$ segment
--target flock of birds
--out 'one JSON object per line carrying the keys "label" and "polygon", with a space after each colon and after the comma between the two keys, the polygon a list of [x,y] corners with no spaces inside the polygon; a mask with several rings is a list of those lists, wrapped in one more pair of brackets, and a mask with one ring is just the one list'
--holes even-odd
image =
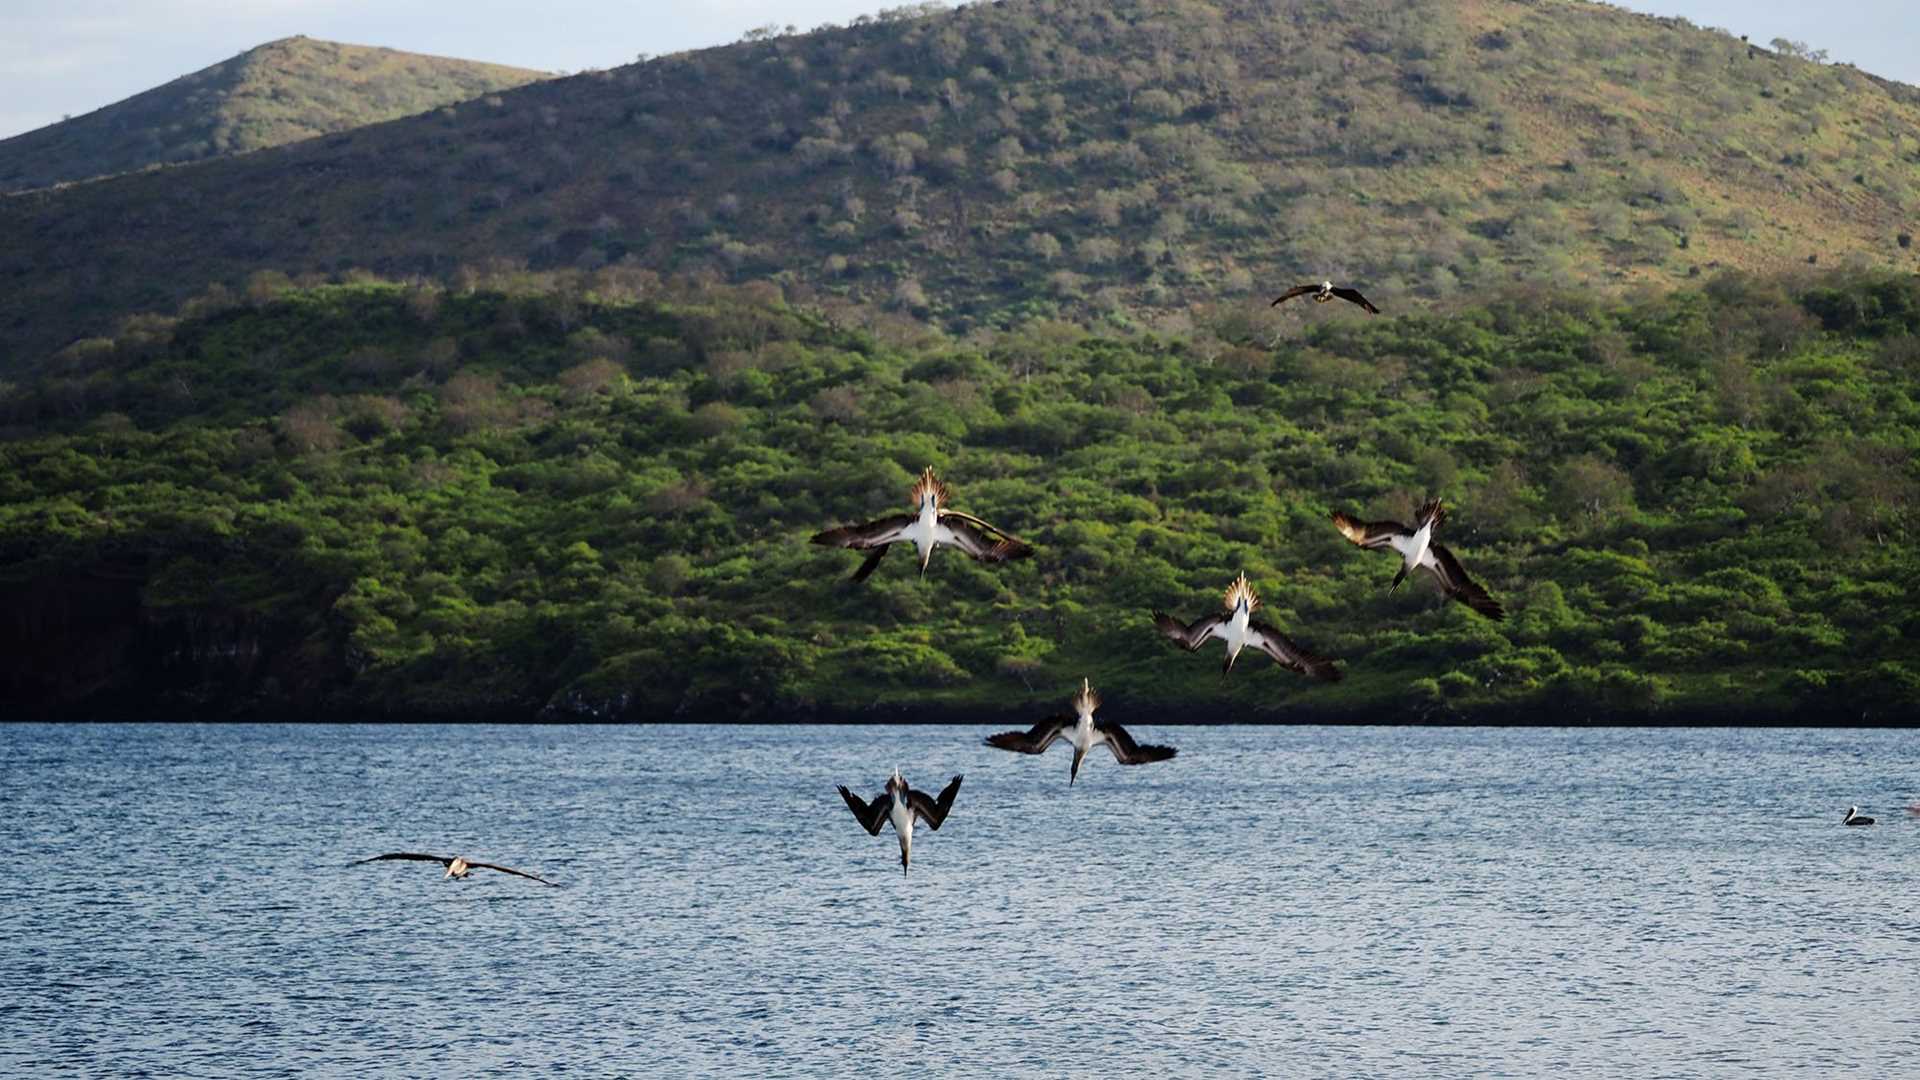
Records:
{"label": "flock of birds", "polygon": [[[949,507],[949,490],[928,465],[909,491],[913,512],[825,530],[810,538],[813,543],[864,552],[865,557],[850,579],[864,582],[894,545],[913,544],[923,576],[936,549],[945,545],[986,564],[1031,557],[1034,546],[979,518]],[[1504,607],[1466,573],[1458,559],[1433,536],[1446,517],[1442,501],[1433,497],[1420,508],[1412,525],[1390,520],[1363,521],[1338,510],[1330,515],[1335,528],[1356,547],[1396,554],[1401,564],[1388,590],[1394,592],[1412,572],[1426,572],[1445,596],[1494,621],[1504,619]],[[1334,660],[1308,651],[1277,629],[1252,617],[1260,602],[1243,572],[1225,588],[1221,610],[1187,623],[1159,610],[1151,614],[1158,632],[1191,653],[1215,639],[1225,647],[1223,675],[1229,673],[1241,651],[1250,646],[1290,671],[1332,683],[1343,677]],[[1119,765],[1137,765],[1172,759],[1178,750],[1171,746],[1138,744],[1120,724],[1094,718],[1101,699],[1085,677],[1071,701],[1073,712],[1049,716],[1024,731],[1008,731],[986,737],[987,746],[1037,756],[1064,738],[1073,749],[1068,782],[1073,785],[1084,759],[1095,746],[1105,746]],[[871,836],[891,823],[898,839],[903,875],[910,868],[913,832],[918,822],[937,832],[950,813],[964,778],[956,774],[936,796],[911,787],[896,767],[879,794],[865,801],[843,785],[837,789],[851,812]],[[465,879],[473,868],[494,870],[551,885],[545,878],[508,867],[451,856],[399,852],[355,862],[426,861],[442,864],[446,878]],[[1292,287],[1271,303],[1277,305],[1300,295],[1321,303],[1340,298],[1376,315],[1380,310],[1357,290],[1324,282]],[[1874,818],[1860,815],[1850,806],[1843,823],[1849,826],[1874,825]]]}
{"label": "flock of birds", "polygon": [[[1034,546],[984,520],[950,508],[948,488],[928,466],[909,491],[915,511],[822,531],[811,542],[866,553],[851,580],[864,581],[894,544],[913,544],[923,575],[936,548],[947,545],[981,562],[998,563],[1032,556]],[[1221,610],[1187,622],[1157,610],[1151,615],[1158,632],[1190,653],[1217,639],[1226,649],[1222,675],[1230,673],[1240,653],[1249,646],[1296,673],[1333,683],[1343,677],[1334,660],[1311,652],[1271,625],[1252,618],[1260,600],[1243,573],[1225,587]],[[1335,527],[1357,547],[1394,552],[1402,563],[1388,591],[1396,590],[1412,570],[1427,572],[1445,594],[1491,620],[1505,617],[1501,605],[1467,575],[1455,556],[1432,538],[1445,516],[1441,500],[1431,499],[1422,507],[1412,527],[1397,521],[1362,521],[1338,510],[1331,515]],[[1178,753],[1176,747],[1139,744],[1121,725],[1094,717],[1101,700],[1085,677],[1072,700],[1072,712],[1049,716],[1027,730],[1002,732],[985,738],[988,746],[1017,753],[1042,754],[1063,738],[1073,747],[1068,784],[1073,785],[1088,752],[1103,745],[1120,765],[1137,765],[1171,759]],[[880,793],[865,801],[842,785],[838,790],[851,811],[872,836],[891,822],[898,840],[903,874],[910,868],[913,832],[918,823],[937,831],[950,811],[964,777],[954,776],[936,798],[911,787],[896,768]]]}

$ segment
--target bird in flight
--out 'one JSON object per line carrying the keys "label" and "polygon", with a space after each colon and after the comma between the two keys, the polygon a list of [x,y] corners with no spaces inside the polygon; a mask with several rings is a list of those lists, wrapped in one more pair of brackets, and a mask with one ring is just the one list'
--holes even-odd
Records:
{"label": "bird in flight", "polygon": [[1417,569],[1430,573],[1447,597],[1464,603],[1477,613],[1497,621],[1504,618],[1504,608],[1468,576],[1455,556],[1444,546],[1432,540],[1433,533],[1446,517],[1441,500],[1435,498],[1422,505],[1415,529],[1395,521],[1363,522],[1340,511],[1334,511],[1331,517],[1337,528],[1350,542],[1362,548],[1398,552],[1403,562],[1390,587],[1390,592],[1398,588],[1410,570]]}
{"label": "bird in flight", "polygon": [[1269,306],[1277,306],[1283,302],[1298,296],[1309,295],[1318,303],[1324,303],[1336,298],[1348,301],[1361,307],[1371,314],[1379,314],[1379,309],[1362,295],[1358,290],[1350,287],[1336,287],[1328,280],[1316,285],[1306,284],[1293,287],[1274,300]]}
{"label": "bird in flight", "polygon": [[441,856],[429,854],[400,852],[384,854],[357,861],[350,865],[361,865],[367,863],[383,861],[421,861],[439,863],[447,869],[442,878],[466,879],[472,869],[488,869],[533,880],[549,886],[559,887],[552,882],[538,876],[515,869],[494,864],[467,860],[461,856]]}
{"label": "bird in flight", "polygon": [[1008,731],[986,737],[987,746],[1028,754],[1042,754],[1057,740],[1064,736],[1074,748],[1070,769],[1070,787],[1074,782],[1082,761],[1092,746],[1105,745],[1120,765],[1135,765],[1171,759],[1178,753],[1175,747],[1137,744],[1124,728],[1110,721],[1095,721],[1093,714],[1100,704],[1100,698],[1084,677],[1083,686],[1072,699],[1074,713],[1053,715],[1025,731]]}
{"label": "bird in flight", "polygon": [[1152,612],[1156,626],[1163,635],[1192,652],[1212,638],[1222,640],[1227,650],[1223,674],[1229,672],[1241,650],[1249,645],[1267,654],[1285,668],[1326,681],[1337,681],[1343,676],[1332,660],[1312,654],[1272,627],[1251,619],[1251,612],[1260,605],[1243,572],[1226,590],[1223,599],[1224,611],[1203,617],[1187,625],[1164,612]]}
{"label": "bird in flight", "polygon": [[818,533],[810,539],[815,544],[843,547],[870,553],[850,579],[858,583],[871,574],[892,544],[911,542],[916,548],[923,576],[935,547],[951,546],[977,560],[992,563],[1028,557],[1034,552],[1032,546],[976,517],[947,508],[948,490],[928,465],[910,491],[910,499],[916,508],[915,513],[894,515],[863,524],[841,526]]}
{"label": "bird in flight", "polygon": [[907,873],[910,864],[913,830],[916,819],[923,821],[934,831],[939,829],[952,807],[964,777],[955,775],[936,798],[910,788],[897,767],[886,783],[884,792],[875,796],[871,802],[863,801],[843,785],[838,787],[838,791],[861,824],[872,835],[877,836],[883,826],[890,822],[895,828],[901,852],[903,875]]}

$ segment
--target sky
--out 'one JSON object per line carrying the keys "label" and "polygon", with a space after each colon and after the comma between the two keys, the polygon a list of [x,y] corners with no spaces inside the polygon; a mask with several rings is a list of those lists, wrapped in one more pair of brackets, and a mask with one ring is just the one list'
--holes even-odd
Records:
{"label": "sky", "polygon": [[[809,29],[904,4],[905,0],[481,0],[29,0],[0,0],[0,138],[5,138],[122,100],[275,39],[301,34],[321,39],[554,71],[608,68],[633,62],[640,53],[657,54],[730,43],[750,28],[772,24]],[[1920,85],[1920,18],[1913,0],[1834,0],[1814,5],[1801,0],[1632,0],[1620,6],[1724,28],[1763,44],[1778,36],[1796,40],[1880,75]]]}

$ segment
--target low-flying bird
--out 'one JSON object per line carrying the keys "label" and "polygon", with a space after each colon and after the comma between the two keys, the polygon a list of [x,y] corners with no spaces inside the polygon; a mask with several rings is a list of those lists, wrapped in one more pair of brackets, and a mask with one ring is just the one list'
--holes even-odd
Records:
{"label": "low-flying bird", "polygon": [[1850,806],[1842,823],[1847,826],[1871,826],[1876,823],[1873,817],[1858,814],[1858,806]]}
{"label": "low-flying bird", "polygon": [[892,544],[911,542],[918,551],[921,574],[925,573],[932,552],[940,545],[951,546],[981,562],[995,563],[1028,557],[1034,552],[1031,545],[975,517],[947,508],[948,490],[929,465],[910,489],[910,499],[916,508],[916,513],[895,515],[864,524],[846,525],[820,532],[811,538],[812,543],[870,552],[850,579],[858,583],[871,574]]}
{"label": "low-flying bird", "polygon": [[1223,674],[1230,671],[1240,651],[1249,645],[1267,654],[1281,665],[1293,671],[1327,681],[1338,681],[1343,676],[1332,660],[1312,654],[1272,627],[1251,619],[1251,613],[1261,603],[1242,574],[1226,588],[1223,600],[1224,612],[1203,617],[1187,625],[1163,612],[1153,611],[1154,622],[1162,634],[1192,652],[1211,639],[1222,639],[1227,651]]}
{"label": "low-flying bird", "polygon": [[1293,287],[1271,302],[1270,306],[1277,306],[1285,301],[1298,296],[1311,295],[1315,302],[1324,303],[1336,298],[1348,301],[1361,307],[1371,314],[1379,314],[1379,309],[1362,295],[1358,290],[1350,287],[1335,287],[1330,280],[1325,280],[1318,285],[1306,284]]}
{"label": "low-flying bird", "polygon": [[962,782],[963,776],[955,775],[936,798],[910,788],[896,767],[881,793],[870,802],[863,801],[844,786],[839,786],[838,791],[861,824],[871,835],[877,836],[884,825],[891,822],[896,832],[901,852],[903,875],[907,873],[910,864],[913,830],[916,817],[937,832],[950,811]]}
{"label": "low-flying bird", "polygon": [[1457,559],[1445,546],[1433,541],[1433,533],[1446,517],[1441,499],[1434,498],[1421,507],[1415,529],[1394,521],[1363,522],[1340,511],[1333,511],[1331,518],[1341,533],[1355,545],[1363,548],[1398,552],[1403,562],[1388,591],[1395,591],[1411,569],[1424,570],[1432,575],[1445,595],[1461,602],[1480,614],[1496,621],[1505,618],[1502,606],[1468,576]]}
{"label": "low-flying bird", "polygon": [[1102,701],[1084,677],[1082,687],[1072,699],[1074,713],[1053,715],[1024,731],[1008,731],[986,737],[987,745],[1019,753],[1042,754],[1058,739],[1064,736],[1074,748],[1070,768],[1070,787],[1074,782],[1082,761],[1093,746],[1105,745],[1120,765],[1135,765],[1171,759],[1178,753],[1175,747],[1137,744],[1125,729],[1116,723],[1095,720],[1093,714]]}
{"label": "low-flying bird", "polygon": [[390,853],[356,861],[353,865],[384,861],[422,861],[439,863],[447,869],[442,878],[466,879],[472,869],[488,869],[533,880],[549,886],[559,887],[552,882],[538,876],[515,869],[490,863],[471,861],[457,855],[448,857],[418,853]]}

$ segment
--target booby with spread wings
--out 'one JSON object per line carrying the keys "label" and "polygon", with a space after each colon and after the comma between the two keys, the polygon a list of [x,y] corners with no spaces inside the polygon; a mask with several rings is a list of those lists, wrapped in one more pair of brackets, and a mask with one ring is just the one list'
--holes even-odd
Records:
{"label": "booby with spread wings", "polygon": [[473,869],[488,869],[533,880],[549,886],[559,887],[552,882],[533,874],[504,866],[469,860],[461,856],[442,856],[419,853],[398,852],[385,854],[357,861],[353,865],[384,861],[421,861],[438,863],[447,868],[443,878],[465,879]]}
{"label": "booby with spread wings", "polygon": [[1274,300],[1269,306],[1277,306],[1283,302],[1298,296],[1311,295],[1315,302],[1324,303],[1336,298],[1348,301],[1361,307],[1371,314],[1379,314],[1379,309],[1356,289],[1349,287],[1335,287],[1329,279],[1317,285],[1307,284],[1293,287]]}
{"label": "booby with spread wings", "polygon": [[913,832],[916,819],[937,831],[949,813],[962,783],[963,776],[955,775],[936,798],[910,788],[897,767],[881,792],[870,802],[862,800],[845,786],[839,786],[838,791],[861,824],[872,835],[877,836],[884,825],[892,823],[900,846],[903,875],[907,873],[910,864]]}
{"label": "booby with spread wings", "polygon": [[1395,521],[1364,522],[1340,511],[1333,511],[1331,518],[1339,530],[1350,542],[1361,548],[1392,551],[1401,555],[1402,565],[1390,587],[1390,592],[1398,588],[1410,570],[1419,569],[1431,574],[1445,595],[1463,603],[1481,615],[1497,621],[1504,618],[1504,609],[1485,589],[1469,577],[1457,559],[1445,546],[1433,541],[1433,533],[1446,517],[1441,500],[1435,498],[1422,505],[1415,529]]}
{"label": "booby with spread wings", "polygon": [[1229,672],[1242,648],[1251,646],[1267,654],[1283,667],[1326,681],[1337,681],[1343,676],[1332,660],[1312,654],[1269,625],[1251,619],[1251,612],[1260,605],[1243,572],[1226,590],[1223,599],[1224,611],[1185,624],[1164,612],[1154,611],[1153,616],[1156,626],[1163,635],[1192,652],[1208,641],[1216,638],[1224,642],[1227,651],[1223,674]]}
{"label": "booby with spread wings", "polygon": [[1138,744],[1122,726],[1108,721],[1096,721],[1093,714],[1101,702],[1098,694],[1092,690],[1087,679],[1083,678],[1083,685],[1073,698],[1074,713],[1056,715],[1041,721],[1026,731],[1008,731],[986,737],[987,745],[1019,753],[1042,754],[1058,739],[1065,737],[1074,748],[1070,769],[1070,787],[1074,782],[1082,761],[1093,746],[1105,745],[1120,765],[1135,765],[1171,759],[1177,754],[1176,747]]}
{"label": "booby with spread wings", "polygon": [[850,579],[858,583],[870,575],[893,544],[911,542],[918,551],[921,574],[925,572],[932,553],[937,546],[951,546],[979,561],[995,563],[1028,557],[1034,552],[1031,545],[978,518],[947,508],[948,490],[929,465],[909,491],[916,513],[895,515],[862,524],[841,526],[815,534],[810,540],[817,545],[838,546],[870,553]]}

